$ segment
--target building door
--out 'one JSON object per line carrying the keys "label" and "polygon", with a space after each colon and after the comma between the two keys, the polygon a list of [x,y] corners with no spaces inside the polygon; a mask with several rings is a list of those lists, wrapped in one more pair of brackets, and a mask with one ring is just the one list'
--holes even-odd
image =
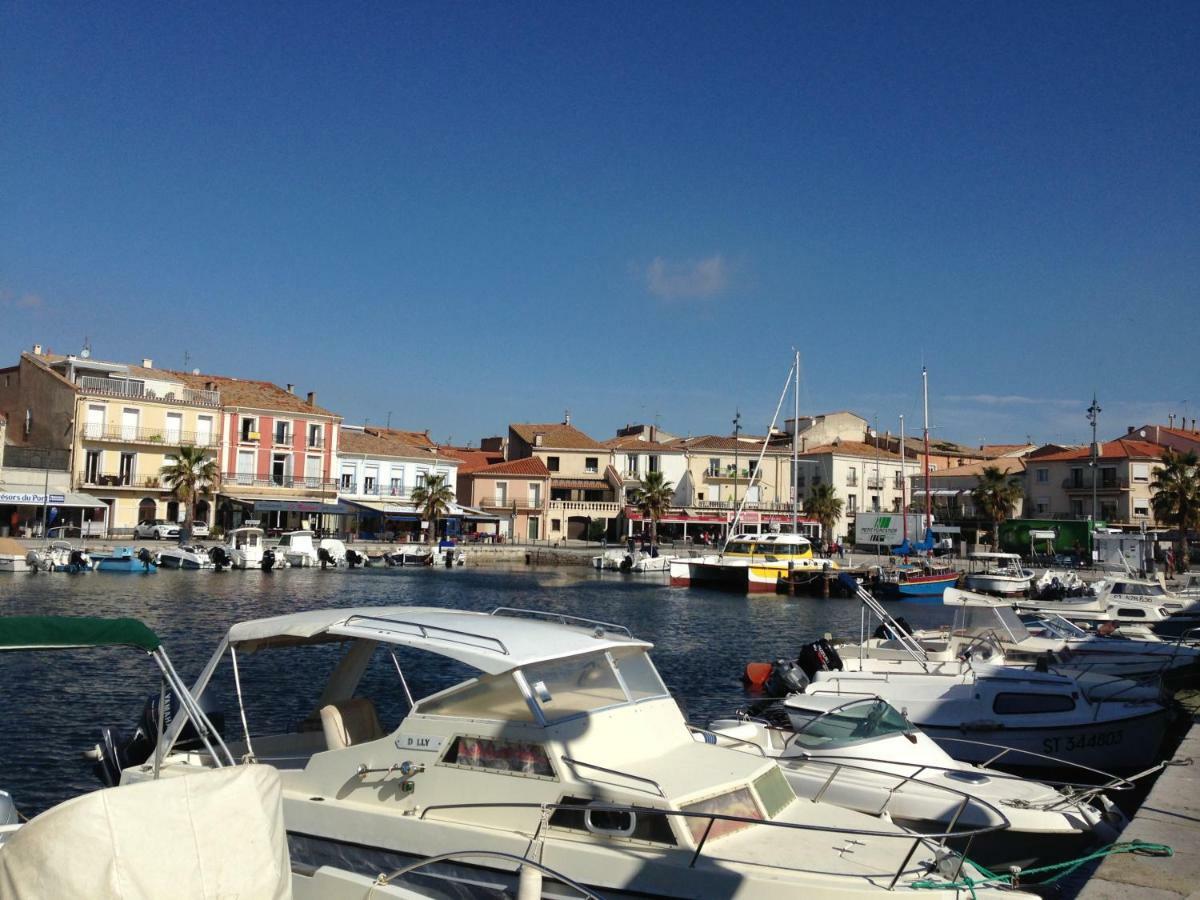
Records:
{"label": "building door", "polygon": [[157,503],[154,499],[148,498],[144,498],[139,502],[138,513],[138,521],[141,522],[152,520],[157,517]]}
{"label": "building door", "polygon": [[168,413],[166,417],[165,442],[168,446],[177,447],[182,443],[182,413]]}
{"label": "building door", "polygon": [[213,428],[213,418],[210,416],[198,416],[197,421],[196,446],[205,447],[212,444]]}
{"label": "building door", "polygon": [[85,470],[84,475],[85,483],[90,484],[98,484],[101,471],[101,463],[102,451],[88,450],[85,456]]}
{"label": "building door", "polygon": [[537,509],[541,508],[542,485],[538,483],[530,483],[529,488],[529,500],[531,507]]}
{"label": "building door", "polygon": [[120,454],[119,475],[119,484],[127,486],[132,484],[135,476],[135,469],[136,453],[124,452]]}
{"label": "building door", "polygon": [[528,521],[528,539],[531,541],[535,541],[539,539],[540,535],[540,517],[531,517]]}
{"label": "building door", "polygon": [[244,485],[253,485],[255,478],[255,455],[254,451],[238,451],[237,462],[237,483]]}
{"label": "building door", "polygon": [[87,409],[85,428],[84,432],[85,438],[96,439],[103,437],[105,421],[106,407],[102,405],[90,405]]}
{"label": "building door", "polygon": [[271,479],[273,484],[281,486],[288,485],[289,475],[289,467],[290,455],[286,454],[274,454],[272,458],[272,464]]}
{"label": "building door", "polygon": [[508,501],[508,482],[495,482],[495,494],[494,501],[497,505],[502,506],[506,505]]}
{"label": "building door", "polygon": [[122,410],[122,440],[136,440],[139,436],[140,414],[138,409],[126,409]]}

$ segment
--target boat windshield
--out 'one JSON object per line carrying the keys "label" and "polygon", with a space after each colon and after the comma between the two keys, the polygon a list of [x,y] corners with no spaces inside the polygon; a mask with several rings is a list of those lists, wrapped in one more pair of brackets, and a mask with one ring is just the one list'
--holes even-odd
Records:
{"label": "boat windshield", "polygon": [[1062,639],[1076,639],[1088,637],[1088,632],[1058,615],[1045,616],[1024,618],[1022,620],[1030,630],[1044,633]]}
{"label": "boat windshield", "polygon": [[993,632],[1014,642],[1021,642],[1030,636],[1029,631],[1013,609],[1003,606],[962,606],[956,615],[955,632],[963,635],[976,636]]}
{"label": "boat windshield", "polygon": [[794,723],[807,713],[814,717],[797,730],[792,741],[801,748],[813,750],[824,750],[847,746],[871,739],[910,733],[913,729],[904,716],[888,703],[878,698],[870,698],[852,702],[827,712],[789,708],[789,715]]}
{"label": "boat windshield", "polygon": [[627,650],[608,651],[548,661],[525,666],[520,672],[529,686],[530,691],[548,724],[600,709],[667,695],[667,691],[645,652],[640,647]]}
{"label": "boat windshield", "polygon": [[754,551],[754,545],[748,541],[733,541],[726,547],[725,552],[731,554],[752,554]]}

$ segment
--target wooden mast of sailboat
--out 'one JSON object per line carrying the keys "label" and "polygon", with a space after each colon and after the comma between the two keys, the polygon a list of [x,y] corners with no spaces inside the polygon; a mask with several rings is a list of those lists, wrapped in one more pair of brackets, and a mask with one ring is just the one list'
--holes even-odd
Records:
{"label": "wooden mast of sailboat", "polygon": [[923,394],[924,429],[923,437],[924,449],[924,477],[925,499],[925,522],[926,536],[931,531],[931,506],[929,460],[929,439],[927,369],[923,365],[922,370]]}

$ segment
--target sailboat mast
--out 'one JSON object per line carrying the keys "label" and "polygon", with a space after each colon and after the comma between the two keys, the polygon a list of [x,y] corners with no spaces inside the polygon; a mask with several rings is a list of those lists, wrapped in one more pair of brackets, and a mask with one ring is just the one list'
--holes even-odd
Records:
{"label": "sailboat mast", "polygon": [[923,365],[922,370],[923,394],[924,429],[923,439],[924,449],[924,477],[925,499],[925,520],[926,534],[931,528],[931,503],[929,465],[929,434],[928,411],[928,392],[927,369]]}
{"label": "sailboat mast", "polygon": [[794,535],[799,533],[798,524],[798,508],[799,504],[798,489],[799,409],[799,352],[796,350],[794,362],[794,403],[792,481],[792,531]]}
{"label": "sailboat mast", "polygon": [[905,465],[905,438],[904,417],[902,413],[900,416],[900,447],[901,465],[900,469],[901,479],[901,505],[903,536],[904,543],[907,544],[908,539],[907,526],[906,468]]}

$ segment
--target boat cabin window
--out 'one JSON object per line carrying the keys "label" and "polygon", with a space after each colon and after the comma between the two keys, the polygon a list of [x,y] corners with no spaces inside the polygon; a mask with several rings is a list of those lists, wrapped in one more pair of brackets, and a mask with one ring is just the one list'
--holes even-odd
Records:
{"label": "boat cabin window", "polygon": [[429,715],[525,722],[533,722],[533,714],[510,672],[494,675],[486,675],[455,686],[418,702],[414,711],[424,715]]}
{"label": "boat cabin window", "polygon": [[769,818],[773,818],[796,799],[796,795],[779,766],[774,766],[753,781],[754,788]]}
{"label": "boat cabin window", "polygon": [[993,705],[993,711],[998,714],[1037,714],[1067,712],[1075,709],[1075,699],[1069,695],[1061,694],[1023,693],[1004,692],[996,695]]}
{"label": "boat cabin window", "polygon": [[1128,618],[1146,618],[1146,612],[1144,609],[1136,608],[1117,608],[1118,615]]}
{"label": "boat cabin window", "polygon": [[[763,820],[764,816],[754,801],[753,793],[749,787],[742,787],[725,793],[683,806],[682,811],[697,813],[710,813],[722,815],[736,816],[752,820]],[[707,831],[709,842],[744,829],[750,826],[752,822],[720,819],[712,820],[699,816],[689,816],[684,818],[694,841],[699,843]]]}
{"label": "boat cabin window", "polygon": [[755,548],[751,542],[745,541],[732,541],[726,548],[726,553],[747,554],[752,554]]}
{"label": "boat cabin window", "polygon": [[477,737],[464,735],[456,738],[442,758],[443,763],[477,769],[554,778],[554,771],[544,748],[536,743]]}
{"label": "boat cabin window", "polygon": [[[897,734],[907,734],[913,730],[911,725],[894,707],[882,700],[873,698],[851,703],[829,711],[808,710],[789,706],[789,716],[797,730],[791,742],[800,747],[811,749],[828,749]],[[800,727],[799,718],[807,714],[813,717]]]}
{"label": "boat cabin window", "polygon": [[1002,639],[1006,637],[1014,642],[1019,642],[1028,638],[1030,633],[1019,617],[1011,608],[996,606],[962,606],[956,616],[957,622],[955,630],[960,634],[977,635],[995,631]]}
{"label": "boat cabin window", "polygon": [[625,703],[627,698],[605,653],[596,653],[582,656],[556,660],[526,666],[522,672],[548,723],[596,709]]}
{"label": "boat cabin window", "polygon": [[631,700],[635,701],[652,697],[668,695],[668,691],[651,662],[648,655],[639,648],[630,652],[615,651],[613,655],[617,669],[629,692]]}

